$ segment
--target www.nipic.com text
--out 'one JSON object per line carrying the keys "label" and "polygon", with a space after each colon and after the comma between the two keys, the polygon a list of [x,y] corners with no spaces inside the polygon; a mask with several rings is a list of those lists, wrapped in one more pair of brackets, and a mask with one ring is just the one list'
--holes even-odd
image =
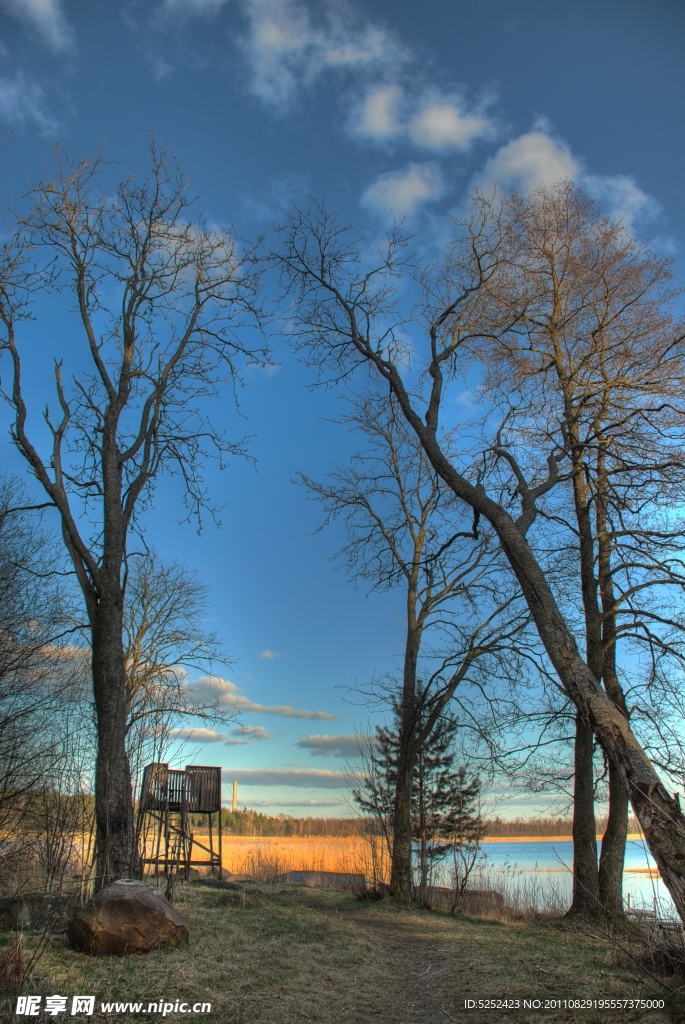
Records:
{"label": "www.nipic.com text", "polygon": [[[71,1015],[82,1014],[89,1016],[93,1015],[95,1008],[95,996],[75,996],[71,997],[56,995],[45,997],[44,1005],[41,996],[18,996],[15,1012],[17,1016],[38,1016],[42,1009],[46,1014],[56,1017],[60,1014],[67,1014],[69,1005]],[[172,1013],[211,1014],[212,1005],[208,1002],[196,1002],[192,1003],[180,1000],[170,1001],[161,1000],[148,1002],[104,1002],[100,1003],[101,1013],[155,1013],[164,1016]]]}

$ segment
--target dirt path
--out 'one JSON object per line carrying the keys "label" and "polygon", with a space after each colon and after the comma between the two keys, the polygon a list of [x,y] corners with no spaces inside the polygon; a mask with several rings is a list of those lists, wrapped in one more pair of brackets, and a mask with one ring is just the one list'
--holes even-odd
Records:
{"label": "dirt path", "polygon": [[454,971],[454,958],[444,946],[407,934],[404,929],[391,929],[370,924],[370,928],[375,934],[374,942],[382,949],[387,963],[389,984],[383,1000],[385,1004],[375,1008],[374,1018],[383,1024],[445,1024],[453,1016],[448,1007],[442,989],[446,973]]}

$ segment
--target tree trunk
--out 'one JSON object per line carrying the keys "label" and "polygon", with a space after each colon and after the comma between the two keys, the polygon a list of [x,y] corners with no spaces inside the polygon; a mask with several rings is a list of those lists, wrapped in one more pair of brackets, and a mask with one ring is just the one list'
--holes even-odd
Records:
{"label": "tree trunk", "polygon": [[606,828],[602,841],[599,865],[599,897],[605,915],[609,918],[622,918],[625,913],[623,901],[623,875],[628,824],[629,801],[623,786],[620,774],[611,764],[609,770],[609,814]]}
{"label": "tree trunk", "polygon": [[587,917],[597,917],[600,913],[599,901],[596,826],[594,811],[594,781],[593,762],[594,740],[592,729],[581,715],[577,713],[574,753],[574,789],[573,838],[574,846],[572,903],[569,912]]}
{"label": "tree trunk", "polygon": [[393,837],[390,886],[393,897],[403,902],[410,902],[412,898],[412,842],[413,838],[412,805],[413,778],[417,754],[416,738],[419,728],[417,700],[417,667],[422,634],[422,624],[417,620],[416,609],[418,600],[417,577],[421,549],[415,552],[413,570],[407,592],[407,626],[403,670],[403,681],[397,773],[393,813]]}
{"label": "tree trunk", "polygon": [[398,761],[393,820],[393,837],[390,887],[392,896],[402,902],[411,902],[412,895],[412,791],[414,764],[413,752],[402,748],[402,737],[400,737],[400,748]]}
{"label": "tree trunk", "polygon": [[[597,513],[598,567],[603,616],[602,627],[603,655],[602,679],[607,694],[628,721],[628,713],[624,693],[619,680],[616,663],[617,617],[612,571],[612,547],[607,510],[608,479],[606,469],[606,456],[604,443],[600,443],[598,448]],[[609,919],[624,917],[623,894],[623,874],[628,826],[629,801],[616,768],[609,764],[609,809],[607,825],[602,842],[599,869],[599,893],[604,912]]]}
{"label": "tree trunk", "polygon": [[419,870],[420,874],[419,893],[419,903],[424,907],[427,902],[427,878],[428,874],[427,851],[426,805],[424,783],[424,769],[423,752],[419,752],[419,765],[417,793],[419,832]]}
{"label": "tree trunk", "polygon": [[126,681],[122,634],[123,595],[119,589],[108,599],[101,599],[91,623],[92,631],[92,670],[96,713],[98,745],[95,786],[96,820],[96,888],[102,888],[115,879],[136,877],[139,873],[139,859],[136,851],[131,776],[126,747]]}
{"label": "tree trunk", "polygon": [[[596,826],[594,810],[594,772],[593,768],[594,738],[589,724],[579,712],[576,716],[576,731],[574,751],[574,805],[573,828],[574,862],[573,894],[570,912],[592,918],[599,915],[599,902]],[[600,680],[603,665],[602,636],[602,621],[598,595],[598,582],[595,573],[595,549],[590,510],[593,499],[586,475],[585,450],[579,439],[578,426],[574,412],[573,389],[564,387],[565,412],[569,422],[568,435],[571,443],[572,483],[578,533],[581,589],[585,622],[586,662],[595,679]]]}

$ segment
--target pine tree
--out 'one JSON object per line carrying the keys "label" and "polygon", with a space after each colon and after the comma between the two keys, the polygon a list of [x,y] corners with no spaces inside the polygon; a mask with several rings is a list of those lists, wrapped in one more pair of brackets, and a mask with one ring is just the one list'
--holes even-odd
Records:
{"label": "pine tree", "polygon": [[[456,742],[458,723],[454,718],[445,717],[439,721],[418,755],[413,777],[412,798],[412,831],[418,859],[418,900],[426,904],[428,883],[436,864],[452,853],[454,860],[455,886],[459,894],[463,891],[484,831],[479,804],[481,783],[476,775],[469,779],[466,765],[455,763],[457,757]],[[392,812],[399,744],[399,715],[396,711],[394,729],[383,726],[377,728],[374,745],[368,757],[368,768],[363,789],[354,791],[354,798],[361,809],[379,822],[391,846],[392,839]]]}

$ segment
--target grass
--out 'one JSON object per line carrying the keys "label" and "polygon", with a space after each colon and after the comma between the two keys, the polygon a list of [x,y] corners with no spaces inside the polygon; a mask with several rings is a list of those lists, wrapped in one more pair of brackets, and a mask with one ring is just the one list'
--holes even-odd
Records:
{"label": "grass", "polygon": [[[361,873],[369,877],[373,876],[372,853],[370,841],[362,837],[316,837],[296,838],[265,837],[261,838],[231,836],[223,838],[222,851],[222,862],[225,870],[235,875],[249,875],[268,882],[268,874],[272,876],[292,870]],[[388,874],[389,866],[382,842],[377,840],[377,854],[384,861],[380,871],[384,876]],[[197,859],[207,859],[200,851]]]}
{"label": "grass", "polygon": [[[124,958],[89,958],[70,950],[62,938],[51,939],[24,992],[35,994],[96,994],[96,1010],[102,1001],[211,1001],[211,1017],[168,1014],[166,1020],[208,1020],[230,1024],[369,1024],[435,1024],[452,1020],[493,1024],[506,1019],[604,1024],[611,1021],[667,1020],[659,1013],[570,1009],[530,1010],[509,1014],[501,1010],[464,1010],[464,999],[660,998],[656,985],[637,968],[622,966],[611,943],[558,919],[535,923],[506,924],[396,906],[389,901],[365,902],[345,893],[251,883],[231,889],[214,888],[201,879],[177,889],[175,902],[190,926],[191,946]],[[108,1020],[161,1020],[160,1015],[118,1015]],[[38,940],[26,939],[26,957]],[[6,934],[0,941],[5,948],[14,937]]]}

